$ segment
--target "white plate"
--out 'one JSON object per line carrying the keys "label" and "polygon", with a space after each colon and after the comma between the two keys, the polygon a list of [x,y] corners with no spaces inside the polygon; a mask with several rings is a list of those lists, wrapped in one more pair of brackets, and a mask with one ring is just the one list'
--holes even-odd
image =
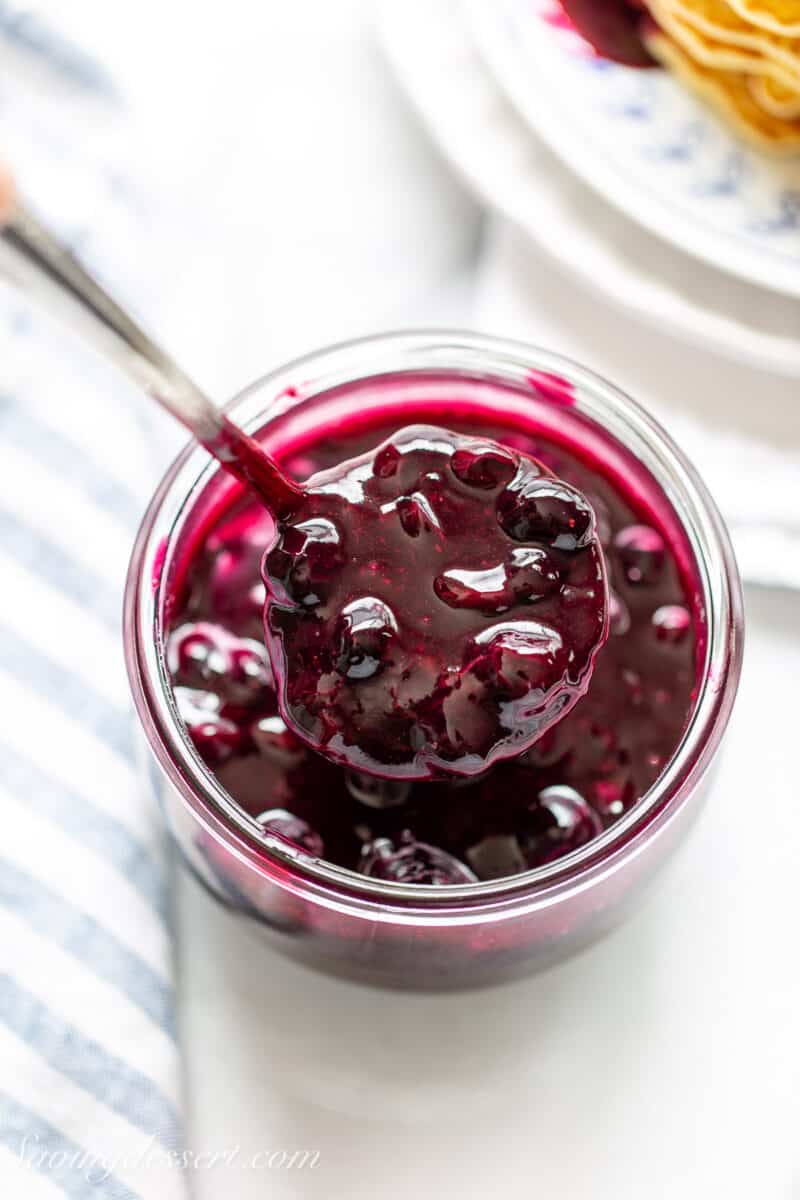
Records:
{"label": "white plate", "polygon": [[460,0],[384,0],[379,9],[381,40],[396,75],[444,155],[472,189],[590,287],[656,327],[753,366],[800,376],[800,315],[796,302],[722,274],[686,256],[625,219],[565,169],[512,108],[474,47]]}
{"label": "white plate", "polygon": [[715,267],[767,288],[800,298],[800,156],[780,160],[750,149],[668,72],[629,69],[591,56],[578,36],[550,22],[558,0],[468,0],[467,7],[477,44],[494,74],[528,123],[569,166],[607,200],[648,229]]}

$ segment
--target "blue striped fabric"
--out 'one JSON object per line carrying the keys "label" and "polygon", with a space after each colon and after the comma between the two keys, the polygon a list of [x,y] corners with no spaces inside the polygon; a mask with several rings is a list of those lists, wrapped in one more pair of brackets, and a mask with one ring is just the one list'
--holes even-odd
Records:
{"label": "blue striped fabric", "polygon": [[31,1171],[39,1172],[56,1185],[61,1193],[73,1200],[139,1200],[139,1195],[123,1184],[111,1173],[107,1173],[105,1159],[97,1160],[80,1145],[67,1137],[57,1128],[42,1119],[37,1112],[16,1102],[13,1097],[0,1091],[0,1141],[15,1153],[19,1152]]}
{"label": "blue striped fabric", "polygon": [[[0,689],[3,717],[0,733],[0,787],[4,833],[0,846],[0,1196],[65,1196],[81,1200],[183,1200],[187,1181],[175,1164],[182,1145],[179,1051],[177,1047],[166,847],[157,811],[134,767],[134,728],[122,654],[121,609],[126,562],[153,480],[153,449],[143,431],[145,405],[112,373],[0,287]],[[0,107],[13,93],[13,74],[6,69],[4,36],[28,57],[47,58],[58,77],[62,105],[66,80],[79,91],[113,92],[101,69],[36,23],[26,26],[14,5],[0,3]],[[120,204],[119,171],[99,162],[97,194],[107,187],[110,205]],[[68,189],[71,148],[64,141],[64,188]],[[49,171],[57,138],[41,148]],[[24,98],[16,97],[15,113],[25,112]],[[88,245],[96,260],[103,247]]]}
{"label": "blue striped fabric", "polygon": [[54,942],[124,994],[171,1037],[175,1036],[172,992],[168,982],[112,931],[78,908],[68,903],[64,896],[52,890],[40,879],[18,869],[12,861],[0,855],[0,904],[28,924],[45,939]]}
{"label": "blue striped fabric", "polygon": [[3,763],[4,785],[28,806],[114,866],[157,912],[164,921],[169,920],[168,899],[163,870],[146,845],[134,835],[118,820],[99,809],[77,791],[70,788],[56,777],[51,776],[36,763],[18,754],[8,742],[0,739],[0,759]]}
{"label": "blue striped fabric", "polygon": [[[133,762],[133,725],[123,668],[120,621],[124,553],[112,570],[90,526],[79,532],[86,538],[79,559],[74,552],[75,530],[66,539],[58,518],[77,503],[118,527],[120,548],[127,552],[135,533],[136,499],[114,478],[112,461],[92,461],[76,429],[74,448],[63,429],[47,426],[47,399],[58,405],[59,370],[52,362],[42,374],[35,410],[17,395],[0,405],[0,582],[5,600],[0,618],[0,675],[5,712],[0,741],[3,768],[0,786],[9,834],[0,851],[0,1142],[24,1167],[67,1196],[180,1197],[184,1181],[165,1151],[180,1146],[180,1103],[165,858],[157,815],[139,789]],[[31,476],[42,470],[52,490],[52,529],[31,518],[26,497],[10,491],[16,470],[5,469],[11,456],[31,463]],[[7,342],[4,356],[36,357],[45,329],[37,326]],[[102,395],[87,401],[85,419],[102,419]],[[120,433],[120,410],[108,424],[109,445]],[[125,454],[138,430],[134,420],[125,432]],[[108,876],[116,876],[115,904],[108,904]],[[160,1156],[143,1158],[152,1141],[165,1150]],[[89,1165],[104,1163],[102,1180],[93,1177]],[[76,672],[75,661],[85,652],[86,668]],[[98,868],[95,893],[91,881],[92,863]],[[79,370],[81,351],[69,366]]]}
{"label": "blue striped fabric", "polygon": [[132,735],[133,731],[129,713],[125,709],[112,707],[85,682],[77,679],[67,670],[41,652],[35,643],[35,631],[31,632],[31,641],[9,629],[0,620],[0,661],[6,671],[24,681],[48,700],[57,705],[115,748],[122,756],[133,759]]}
{"label": "blue striped fabric", "polygon": [[15,558],[27,568],[35,572],[55,589],[66,594],[80,605],[90,609],[112,630],[119,629],[119,598],[114,588],[101,578],[94,578],[91,573],[70,559],[59,546],[26,527],[23,520],[16,514],[0,510],[0,548]]}
{"label": "blue striped fabric", "polygon": [[11,976],[0,974],[0,1021],[60,1072],[125,1118],[172,1149],[180,1147],[180,1121],[174,1104],[164,1096],[150,1078],[122,1058],[112,1054],[79,1030],[70,1025],[33,995],[17,984]]}

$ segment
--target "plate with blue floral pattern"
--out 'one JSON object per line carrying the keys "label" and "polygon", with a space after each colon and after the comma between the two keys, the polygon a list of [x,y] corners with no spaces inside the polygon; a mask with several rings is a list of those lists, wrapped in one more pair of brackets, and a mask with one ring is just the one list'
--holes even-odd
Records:
{"label": "plate with blue floral pattern", "polygon": [[800,298],[800,155],[779,160],[748,147],[668,71],[627,68],[596,57],[559,16],[558,0],[465,0],[476,47],[524,120],[574,172],[612,204],[652,232],[723,271],[784,294]]}

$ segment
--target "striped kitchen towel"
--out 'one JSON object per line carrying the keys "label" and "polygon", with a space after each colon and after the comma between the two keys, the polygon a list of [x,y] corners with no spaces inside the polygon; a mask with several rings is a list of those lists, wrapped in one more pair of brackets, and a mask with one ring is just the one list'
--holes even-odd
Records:
{"label": "striped kitchen towel", "polygon": [[[0,843],[0,1196],[25,1200],[51,1197],[180,1200],[187,1184],[179,1163],[182,1143],[179,1055],[176,1037],[167,854],[159,816],[135,765],[133,721],[122,655],[121,602],[127,559],[155,472],[144,405],[113,372],[5,289],[0,289],[0,787],[3,821]],[[125,248],[141,239],[140,216],[119,165],[119,112],[103,71],[91,69],[87,59],[0,3],[0,145],[33,196],[58,200],[47,216],[89,257],[102,251],[93,241],[95,225],[117,247],[112,274],[118,279]],[[132,277],[122,282],[146,304]]]}

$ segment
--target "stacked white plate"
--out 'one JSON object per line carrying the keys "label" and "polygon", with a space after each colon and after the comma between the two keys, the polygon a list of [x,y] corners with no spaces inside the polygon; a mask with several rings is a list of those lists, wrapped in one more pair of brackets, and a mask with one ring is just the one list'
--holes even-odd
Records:
{"label": "stacked white plate", "polygon": [[746,147],[665,71],[635,71],[593,58],[579,38],[552,20],[556,0],[404,0],[402,6],[387,0],[379,11],[382,41],[399,80],[446,158],[493,209],[505,215],[586,284],[661,329],[771,372],[800,376],[800,159],[772,160]]}

